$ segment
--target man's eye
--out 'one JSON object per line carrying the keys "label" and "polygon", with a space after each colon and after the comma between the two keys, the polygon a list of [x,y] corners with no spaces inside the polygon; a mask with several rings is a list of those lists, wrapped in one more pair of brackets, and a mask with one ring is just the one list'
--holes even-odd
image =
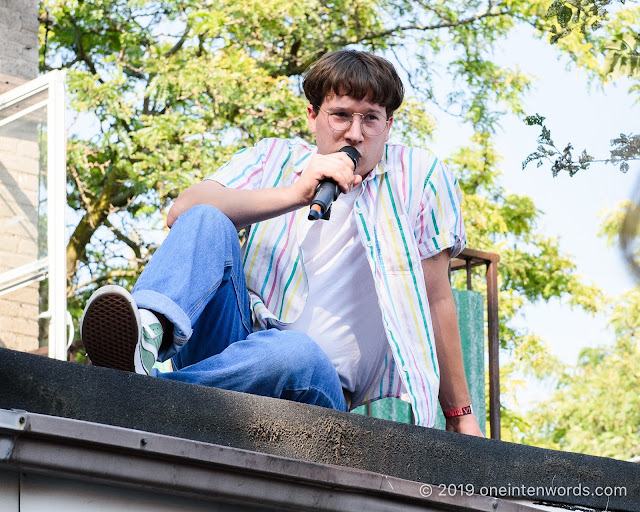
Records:
{"label": "man's eye", "polygon": [[366,114],[368,115],[364,116],[364,121],[367,122],[376,122],[382,119],[381,116],[380,116],[376,114]]}
{"label": "man's eye", "polygon": [[333,112],[331,115],[337,118],[342,120],[344,119],[348,119],[351,117],[349,113],[345,112]]}

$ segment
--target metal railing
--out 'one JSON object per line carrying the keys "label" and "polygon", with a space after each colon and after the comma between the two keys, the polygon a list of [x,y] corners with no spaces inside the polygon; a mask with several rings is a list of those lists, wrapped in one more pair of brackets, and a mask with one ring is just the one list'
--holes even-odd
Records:
{"label": "metal railing", "polygon": [[489,379],[489,408],[490,438],[499,440],[501,436],[500,429],[500,391],[499,368],[499,336],[497,266],[500,258],[498,254],[466,248],[461,254],[451,260],[450,267],[451,271],[466,270],[467,289],[472,291],[472,274],[471,269],[478,266],[486,265],[487,311],[488,333]]}

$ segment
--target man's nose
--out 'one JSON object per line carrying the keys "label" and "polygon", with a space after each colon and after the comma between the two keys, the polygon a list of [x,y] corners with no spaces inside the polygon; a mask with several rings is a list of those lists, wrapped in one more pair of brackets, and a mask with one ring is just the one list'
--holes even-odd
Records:
{"label": "man's nose", "polygon": [[352,119],[351,127],[345,132],[345,138],[348,140],[358,142],[362,141],[364,138],[363,129],[362,131],[363,116],[354,112]]}

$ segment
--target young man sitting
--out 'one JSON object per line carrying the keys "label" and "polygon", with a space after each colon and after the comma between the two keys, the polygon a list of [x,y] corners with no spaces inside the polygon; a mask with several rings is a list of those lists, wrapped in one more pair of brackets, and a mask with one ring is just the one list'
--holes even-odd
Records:
{"label": "young man sitting", "polygon": [[[388,143],[394,111],[403,103],[403,85],[391,63],[367,52],[341,51],[323,56],[305,76],[303,87],[309,102],[307,113],[310,130],[316,137],[315,148],[301,140],[267,139],[239,152],[205,181],[182,192],[169,212],[170,233],[142,273],[131,294],[114,285],[98,289],[88,302],[82,321],[82,336],[92,363],[169,379],[302,402],[345,411],[384,396],[402,397],[411,402],[417,425],[433,426],[438,398],[447,418],[447,430],[482,436],[472,410],[463,365],[456,315],[448,277],[449,259],[463,249],[465,242],[458,183],[447,167],[428,151]],[[308,221],[309,207],[320,181],[334,179],[342,193],[332,205],[330,220]],[[244,248],[240,248],[236,230],[249,227]],[[171,359],[171,371],[159,372],[154,363]],[[357,165],[342,149],[347,145],[358,151]]]}

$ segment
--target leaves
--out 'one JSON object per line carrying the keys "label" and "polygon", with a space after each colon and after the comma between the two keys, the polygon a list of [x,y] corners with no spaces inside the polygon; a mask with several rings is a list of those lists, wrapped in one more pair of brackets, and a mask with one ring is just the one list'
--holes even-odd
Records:
{"label": "leaves", "polygon": [[554,395],[526,417],[530,427],[529,434],[522,439],[529,444],[626,460],[640,455],[638,440],[640,424],[640,396],[637,391],[640,384],[640,375],[637,370],[640,360],[640,289],[635,288],[623,296],[614,307],[610,315],[610,323],[615,329],[617,340],[614,345],[583,349],[576,367],[565,370],[558,380]]}
{"label": "leaves", "polygon": [[622,134],[611,141],[611,145],[615,147],[611,151],[611,158],[597,160],[585,150],[575,160],[573,144],[568,143],[562,151],[557,148],[551,137],[551,132],[543,123],[545,118],[536,114],[525,117],[524,122],[530,126],[536,125],[541,126],[541,132],[538,138],[539,145],[536,151],[528,155],[522,165],[523,171],[531,161],[537,161],[537,167],[542,166],[546,161],[551,162],[551,169],[553,177],[557,177],[561,172],[566,171],[572,178],[578,171],[588,169],[593,162],[608,163],[615,165],[620,164],[620,171],[626,173],[629,169],[629,160],[640,160],[640,136]]}
{"label": "leaves", "polygon": [[640,135],[636,135],[628,134],[630,135],[620,134],[619,136],[611,140],[611,145],[615,148],[611,150],[610,157],[610,162],[615,164],[621,162],[628,165],[627,160],[640,159]]}
{"label": "leaves", "polygon": [[[562,39],[578,33],[577,37],[588,36],[594,31],[598,30],[608,18],[608,12],[605,8],[614,3],[610,0],[574,0],[570,1],[554,0],[547,9],[543,18],[538,20],[536,24],[541,33],[548,35],[550,44],[556,44]],[[625,4],[624,0],[620,0],[620,4]],[[557,22],[560,28],[555,24]]]}
{"label": "leaves", "polygon": [[634,79],[640,78],[640,33],[635,33],[630,30],[620,33],[614,34],[611,41],[610,46],[606,48],[606,54],[603,65],[603,70],[606,75],[610,75],[613,80],[622,77],[628,77]]}
{"label": "leaves", "polygon": [[559,10],[557,14],[557,18],[558,22],[562,28],[566,28],[569,24],[573,16],[573,12],[571,8],[566,5],[562,5]]}
{"label": "leaves", "polygon": [[547,118],[540,116],[540,115],[536,113],[536,114],[530,116],[526,116],[524,119],[525,124],[529,126],[538,125],[542,127],[544,126],[543,121]]}

